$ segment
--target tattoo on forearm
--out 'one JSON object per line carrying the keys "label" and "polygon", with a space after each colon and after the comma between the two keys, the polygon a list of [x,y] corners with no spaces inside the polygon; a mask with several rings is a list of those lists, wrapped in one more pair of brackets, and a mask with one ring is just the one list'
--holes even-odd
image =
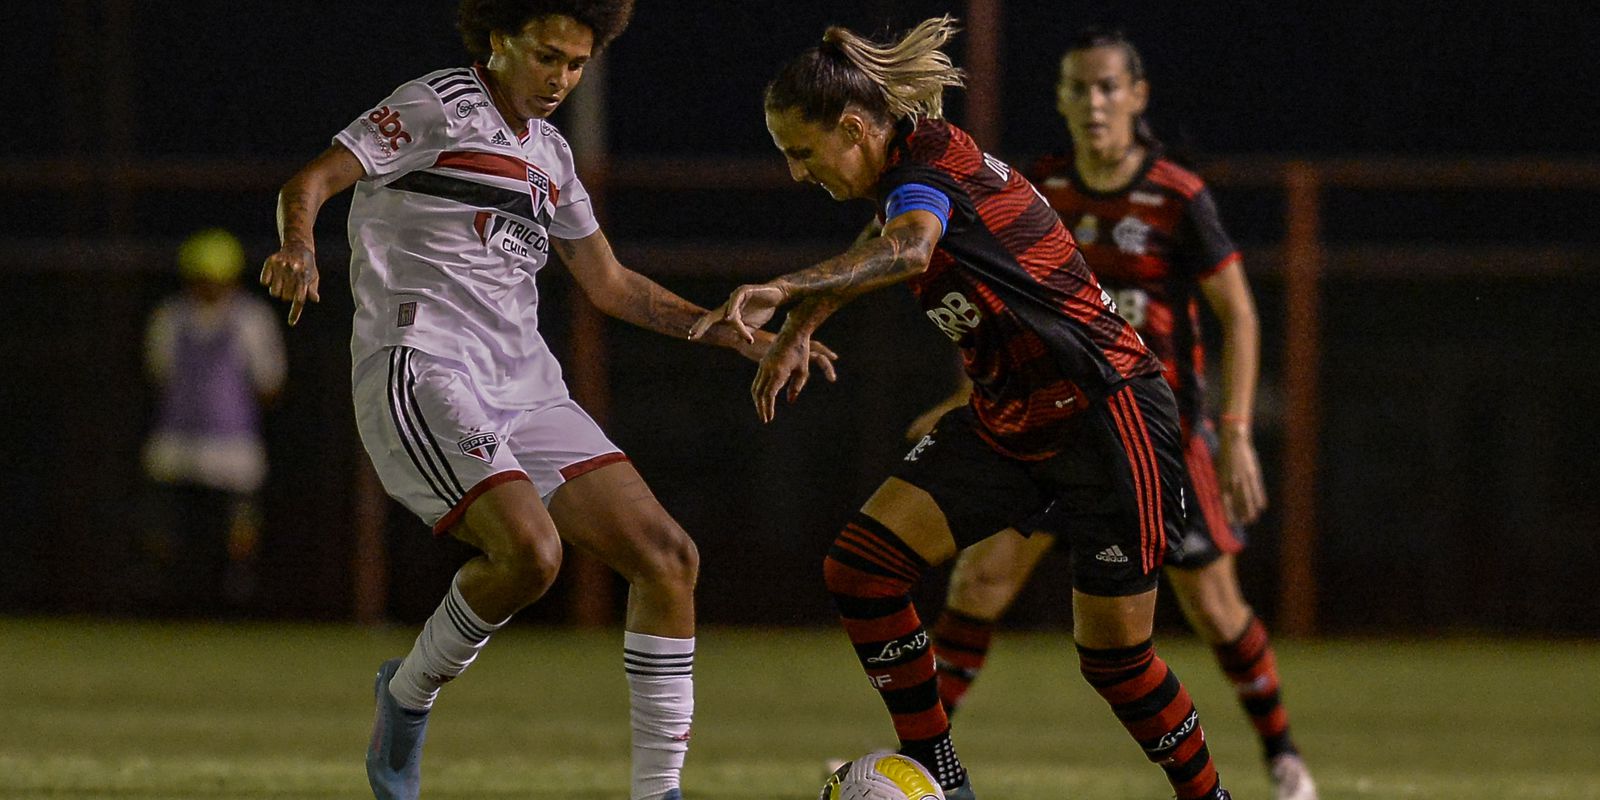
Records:
{"label": "tattoo on forearm", "polygon": [[821,324],[847,302],[846,298],[829,295],[814,295],[798,303],[788,314],[783,325],[783,332],[787,334],[808,336],[812,335]]}
{"label": "tattoo on forearm", "polygon": [[313,241],[313,231],[315,219],[320,204],[316,203],[303,186],[295,183],[285,187],[280,196],[279,211],[279,231],[281,242],[300,242],[309,246]]}
{"label": "tattoo on forearm", "polygon": [[[618,307],[622,319],[638,326],[664,334],[680,338],[685,337],[704,311],[644,276],[632,272],[625,284],[624,294]],[[707,341],[714,344],[723,344],[719,337],[707,336]]]}
{"label": "tattoo on forearm", "polygon": [[869,240],[840,255],[807,269],[783,277],[777,280],[792,296],[836,295],[849,297],[898,282],[918,273],[925,268],[931,255],[926,241],[913,230],[901,227]]}

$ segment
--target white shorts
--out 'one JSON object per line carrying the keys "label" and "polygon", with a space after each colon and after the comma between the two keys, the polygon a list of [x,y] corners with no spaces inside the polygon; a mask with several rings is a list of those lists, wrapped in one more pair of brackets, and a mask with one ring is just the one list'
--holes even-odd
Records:
{"label": "white shorts", "polygon": [[459,520],[473,500],[491,487],[511,480],[530,479],[547,504],[562,483],[594,469],[627,459],[584,411],[567,396],[533,409],[498,409],[482,401],[463,365],[404,346],[383,349],[362,361],[355,369],[353,379],[357,427],[364,446],[387,493],[431,525],[436,534],[445,532]]}

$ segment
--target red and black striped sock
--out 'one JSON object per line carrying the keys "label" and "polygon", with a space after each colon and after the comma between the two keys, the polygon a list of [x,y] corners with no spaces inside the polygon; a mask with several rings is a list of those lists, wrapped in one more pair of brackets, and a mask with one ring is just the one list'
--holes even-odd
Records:
{"label": "red and black striped sock", "polygon": [[1079,646],[1080,667],[1086,679],[1107,701],[1120,721],[1144,750],[1147,757],[1163,769],[1179,800],[1205,800],[1221,796],[1219,779],[1207,747],[1196,709],[1178,678],[1156,654],[1150,641],[1135,646],[1112,649],[1092,649]]}
{"label": "red and black striped sock", "polygon": [[939,698],[932,651],[927,634],[912,603],[910,592],[929,565],[882,524],[860,513],[837,536],[824,563],[825,580],[852,643],[872,685],[878,689],[892,717],[902,752],[923,764],[947,790],[961,785],[967,777],[951,743],[949,722]]}
{"label": "red and black striped sock", "polygon": [[939,695],[947,715],[953,715],[983,667],[991,644],[995,623],[945,608],[936,622],[932,632]]}
{"label": "red and black striped sock", "polygon": [[1275,657],[1266,628],[1258,618],[1252,617],[1249,625],[1234,642],[1213,647],[1218,662],[1233,685],[1241,703],[1261,739],[1266,757],[1269,761],[1279,755],[1298,752],[1289,733],[1288,715],[1282,703]]}

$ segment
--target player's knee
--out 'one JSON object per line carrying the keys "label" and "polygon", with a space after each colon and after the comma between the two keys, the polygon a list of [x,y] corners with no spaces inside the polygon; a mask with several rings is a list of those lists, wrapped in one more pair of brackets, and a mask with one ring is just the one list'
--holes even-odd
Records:
{"label": "player's knee", "polygon": [[1253,612],[1249,606],[1238,601],[1212,600],[1205,603],[1192,615],[1190,620],[1197,634],[1209,643],[1219,644],[1231,641],[1237,638],[1248,624]]}
{"label": "player's knee", "polygon": [[516,532],[506,537],[498,554],[491,554],[491,559],[509,575],[513,583],[534,599],[544,594],[554,582],[562,564],[562,551],[559,537],[538,531],[529,530]]}
{"label": "player's knee", "polygon": [[1121,683],[1138,676],[1154,656],[1153,644],[1146,639],[1138,643],[1117,648],[1090,648],[1079,644],[1076,648],[1079,659],[1080,673],[1084,679],[1098,690]]}
{"label": "player's knee", "polygon": [[1019,588],[1019,582],[1007,565],[992,564],[982,559],[962,559],[951,573],[949,596],[950,604],[966,610],[1002,610]]}
{"label": "player's knee", "polygon": [[826,587],[831,594],[854,597],[883,598],[899,597],[908,594],[920,576],[920,569],[926,565],[911,561],[903,555],[895,555],[898,546],[883,540],[874,523],[871,527],[849,523],[834,542],[824,561],[823,570]]}
{"label": "player's knee", "polygon": [[1180,604],[1191,626],[1202,639],[1213,644],[1227,642],[1237,637],[1248,623],[1253,613],[1250,607],[1237,592],[1218,590],[1209,590],[1202,585],[1178,589]]}
{"label": "player's knee", "polygon": [[841,562],[830,552],[823,560],[823,572],[825,585],[828,591],[833,594],[856,594],[852,590],[859,581],[859,573]]}
{"label": "player's knee", "polygon": [[639,573],[629,580],[692,589],[697,579],[699,564],[699,556],[697,546],[685,531],[668,517],[645,524],[632,536],[640,544],[641,556]]}

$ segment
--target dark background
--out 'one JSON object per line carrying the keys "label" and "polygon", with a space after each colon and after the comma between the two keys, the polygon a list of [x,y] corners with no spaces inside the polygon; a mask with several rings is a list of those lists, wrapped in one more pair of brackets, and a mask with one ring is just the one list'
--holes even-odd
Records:
{"label": "dark background", "polygon": [[[1325,631],[1600,633],[1597,425],[1599,402],[1596,191],[1529,187],[1329,189],[1326,206],[1318,599]],[[1208,162],[1233,156],[1290,155],[1314,159],[1407,156],[1447,161],[1536,157],[1600,161],[1600,86],[1591,63],[1600,35],[1590,14],[1549,4],[1007,3],[1002,34],[1002,140],[981,144],[1018,165],[1063,145],[1052,89],[1062,42],[1082,22],[1117,23],[1141,44],[1152,83],[1156,131]],[[125,592],[138,449],[151,411],[139,364],[143,316],[175,284],[169,254],[186,232],[222,224],[241,234],[254,262],[273,249],[270,188],[139,190],[123,218],[95,191],[7,177],[0,199],[0,344],[11,360],[0,393],[6,416],[0,528],[0,611],[142,613]],[[101,2],[13,2],[0,12],[10,109],[0,126],[0,177],[63,157],[95,165],[217,157],[260,166],[273,185],[403,80],[464,61],[449,2],[138,4],[126,23]],[[900,456],[902,426],[949,386],[943,342],[897,289],[868,298],[830,324],[825,339],[844,354],[841,384],[818,387],[762,429],[745,399],[751,368],[737,359],[615,324],[608,327],[612,401],[607,427],[702,548],[702,613],[708,622],[810,624],[830,619],[818,568],[827,540]],[[927,2],[646,2],[606,58],[609,148],[618,156],[766,157],[779,169],[761,121],[759,90],[778,64],[835,24],[884,33],[964,5]],[[262,616],[339,619],[351,613],[352,491],[361,456],[349,406],[343,198],[326,207],[319,230],[325,297],[290,334],[291,386],[267,423],[275,474],[268,487]],[[799,189],[718,191],[659,185],[608,192],[602,212],[624,260],[697,302],[712,305],[754,268],[731,262],[709,272],[628,258],[699,243],[792,247],[819,257],[845,244],[870,210]],[[1218,186],[1224,219],[1245,250],[1265,329],[1259,445],[1273,487],[1282,458],[1283,195],[1272,189]],[[391,512],[391,616],[410,621],[431,610],[463,551],[435,541],[398,506]],[[1275,612],[1278,517],[1269,512],[1241,563],[1248,593],[1269,621]],[[1067,614],[1063,559],[1056,555],[1016,613],[1019,624],[1062,624]],[[545,332],[568,358],[567,281],[555,266],[545,273]],[[560,620],[565,584],[528,619]]]}

